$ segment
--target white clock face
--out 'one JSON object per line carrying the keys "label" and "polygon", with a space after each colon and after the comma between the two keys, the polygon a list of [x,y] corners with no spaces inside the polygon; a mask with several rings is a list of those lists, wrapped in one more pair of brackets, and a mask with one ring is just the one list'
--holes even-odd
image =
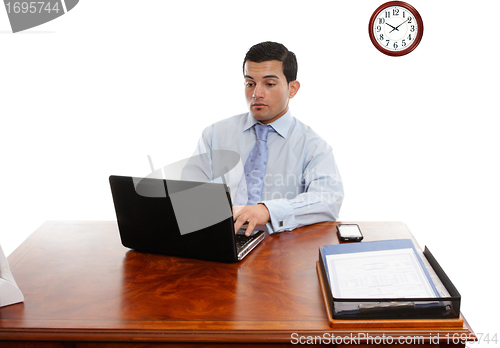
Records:
{"label": "white clock face", "polygon": [[390,51],[399,51],[407,49],[414,43],[419,29],[414,15],[406,8],[399,6],[392,6],[384,9],[377,15],[373,24],[373,33],[377,43],[383,48]]}

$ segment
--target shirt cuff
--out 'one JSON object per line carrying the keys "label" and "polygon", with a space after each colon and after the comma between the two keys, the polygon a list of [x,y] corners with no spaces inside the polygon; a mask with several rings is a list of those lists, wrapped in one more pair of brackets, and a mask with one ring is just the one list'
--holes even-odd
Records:
{"label": "shirt cuff", "polygon": [[278,232],[289,231],[293,230],[296,226],[295,217],[292,207],[286,199],[278,199],[274,200],[264,201],[258,202],[265,205],[269,212],[270,216],[270,221],[266,225],[270,234]]}

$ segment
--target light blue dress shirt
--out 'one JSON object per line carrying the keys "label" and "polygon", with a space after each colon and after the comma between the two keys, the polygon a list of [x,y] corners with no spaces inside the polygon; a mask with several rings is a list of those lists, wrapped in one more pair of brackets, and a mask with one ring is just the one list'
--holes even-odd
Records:
{"label": "light blue dress shirt", "polygon": [[[260,204],[265,204],[270,214],[270,221],[267,225],[269,233],[293,230],[298,227],[320,222],[337,220],[344,195],[342,181],[330,146],[310,128],[292,116],[290,111],[271,124],[275,131],[269,133],[267,142],[268,148],[268,158]],[[253,125],[258,122],[248,112],[220,121],[206,128],[203,132],[197,148],[197,154],[207,154],[210,162],[213,150],[232,150],[240,155],[240,170],[248,157],[257,140]],[[236,170],[236,175],[226,175],[222,180],[230,187],[232,200],[234,201],[243,173]],[[198,173],[196,180],[207,181],[218,181],[212,174],[199,167],[204,173]],[[210,163],[208,167],[213,168],[214,163]]]}

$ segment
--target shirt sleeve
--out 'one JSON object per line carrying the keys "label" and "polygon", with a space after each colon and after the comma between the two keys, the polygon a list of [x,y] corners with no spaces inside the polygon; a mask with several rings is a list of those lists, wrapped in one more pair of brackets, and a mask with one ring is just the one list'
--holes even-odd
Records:
{"label": "shirt sleeve", "polygon": [[205,182],[209,182],[213,179],[212,170],[212,161],[211,157],[212,145],[212,139],[213,125],[206,128],[203,132],[193,156],[188,159],[182,169],[181,176],[181,180]]}
{"label": "shirt sleeve", "polygon": [[344,195],[342,180],[336,164],[330,147],[327,146],[321,150],[315,149],[309,160],[305,166],[302,176],[305,192],[298,194],[294,199],[278,199],[263,201],[259,203],[265,204],[269,211],[270,215],[270,221],[266,224],[270,233],[289,231],[299,227],[325,221],[334,221],[338,219],[340,209]]}

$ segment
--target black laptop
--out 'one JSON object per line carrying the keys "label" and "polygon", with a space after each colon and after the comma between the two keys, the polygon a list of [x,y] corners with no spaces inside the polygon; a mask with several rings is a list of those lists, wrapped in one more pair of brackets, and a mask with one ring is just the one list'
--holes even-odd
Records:
{"label": "black laptop", "polygon": [[231,200],[228,187],[224,184],[117,176],[109,177],[121,240],[124,246],[138,251],[200,259],[229,262],[240,261],[264,239],[265,232],[261,230],[253,232],[250,237],[244,236],[244,229],[235,234]]}

